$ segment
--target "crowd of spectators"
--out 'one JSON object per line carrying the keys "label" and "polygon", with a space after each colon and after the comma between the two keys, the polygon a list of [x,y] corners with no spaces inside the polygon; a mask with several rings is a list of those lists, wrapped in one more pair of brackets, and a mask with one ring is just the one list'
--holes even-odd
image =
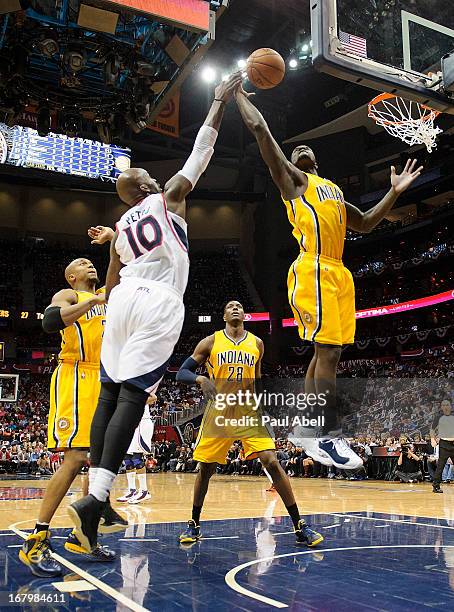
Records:
{"label": "crowd of spectators", "polygon": [[[278,459],[290,477],[364,478],[369,477],[391,478],[391,470],[382,473],[383,462],[374,461],[373,448],[377,446],[400,453],[393,465],[392,476],[406,480],[401,471],[417,475],[409,479],[419,480],[433,476],[436,453],[431,435],[443,399],[454,401],[454,380],[453,376],[454,348],[448,345],[431,351],[430,359],[411,358],[401,363],[393,361],[354,360],[340,363],[341,375],[347,379],[347,393],[351,395],[352,414],[346,416],[344,429],[349,432],[351,444],[364,460],[364,468],[353,474],[326,468],[307,457],[302,449],[296,447],[287,440],[288,433],[276,429]],[[5,402],[0,405],[0,473],[30,474],[40,476],[49,476],[61,465],[62,457],[60,453],[51,453],[46,449],[49,375],[21,375],[17,402]],[[189,417],[204,408],[199,387],[181,387],[172,377],[163,381],[159,390],[157,407],[160,425],[175,424],[177,418]],[[198,470],[189,444],[178,446],[174,441],[155,443],[148,465],[150,470],[192,472]],[[259,459],[246,460],[241,443],[236,441],[229,449],[225,466],[219,466],[219,474],[261,475],[262,469]],[[274,368],[267,368],[269,376],[285,378],[299,378],[304,376],[304,368],[300,365],[279,365]],[[402,457],[403,466],[398,464],[404,436],[410,454]],[[445,480],[453,479],[452,468],[448,465]],[[409,467],[417,465],[411,462],[420,461],[412,473]],[[422,455],[419,460],[413,458],[412,453]],[[360,391],[354,390],[355,378]],[[426,446],[413,446],[420,443]]]}

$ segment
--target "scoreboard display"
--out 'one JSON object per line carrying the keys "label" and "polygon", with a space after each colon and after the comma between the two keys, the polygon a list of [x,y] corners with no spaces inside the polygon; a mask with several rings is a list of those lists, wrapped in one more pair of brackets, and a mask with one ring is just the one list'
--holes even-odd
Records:
{"label": "scoreboard display", "polygon": [[115,145],[109,145],[83,138],[74,138],[59,134],[51,133],[45,136],[40,136],[36,130],[28,127],[16,126],[10,127],[0,122],[0,163],[19,167],[39,169],[57,172],[65,174],[107,181],[115,181],[121,173],[130,167],[131,153],[129,149],[119,147]]}
{"label": "scoreboard display", "polygon": [[208,0],[102,0],[103,5],[107,8],[126,8],[136,12],[140,12],[157,17],[161,20],[168,21],[187,28],[204,31],[208,31],[209,27],[209,18],[210,6]]}

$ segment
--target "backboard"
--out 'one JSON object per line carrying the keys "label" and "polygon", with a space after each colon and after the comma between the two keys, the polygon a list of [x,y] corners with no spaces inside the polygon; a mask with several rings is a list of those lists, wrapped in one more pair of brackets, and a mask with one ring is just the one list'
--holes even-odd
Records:
{"label": "backboard", "polygon": [[436,75],[441,69],[441,57],[454,51],[454,11],[452,3],[440,0],[314,0],[311,5],[312,48],[314,66],[318,70],[384,92],[388,92],[426,105],[440,111],[454,114],[454,98],[443,91],[441,74]]}

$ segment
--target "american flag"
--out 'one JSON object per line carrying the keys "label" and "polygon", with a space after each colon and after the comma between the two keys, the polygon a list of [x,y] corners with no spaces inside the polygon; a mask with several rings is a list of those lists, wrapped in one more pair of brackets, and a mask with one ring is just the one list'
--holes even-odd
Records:
{"label": "american flag", "polygon": [[339,39],[341,43],[345,50],[350,52],[356,55],[367,58],[367,43],[366,39],[356,36],[339,30]]}

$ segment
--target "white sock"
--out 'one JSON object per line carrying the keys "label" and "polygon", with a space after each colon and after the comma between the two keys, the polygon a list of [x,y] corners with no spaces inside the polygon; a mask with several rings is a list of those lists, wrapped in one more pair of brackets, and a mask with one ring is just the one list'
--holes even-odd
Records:
{"label": "white sock", "polygon": [[97,472],[95,480],[89,484],[89,494],[93,495],[98,501],[104,502],[106,501],[113,484],[116,474],[110,471],[103,468],[97,468]]}
{"label": "white sock", "polygon": [[98,468],[94,467],[90,467],[89,470],[88,474],[89,482],[89,491],[96,478],[96,473],[97,475]]}
{"label": "white sock", "polygon": [[135,483],[136,477],[136,473],[134,469],[133,471],[129,471],[126,473],[128,485],[129,490],[131,491],[136,489]]}
{"label": "white sock", "polygon": [[147,491],[147,474],[145,473],[139,473],[138,475],[137,473],[139,484],[139,489],[142,491]]}
{"label": "white sock", "polygon": [[264,468],[263,469],[263,470],[265,474],[269,480],[272,485],[273,485],[273,481],[271,476],[268,471]]}

